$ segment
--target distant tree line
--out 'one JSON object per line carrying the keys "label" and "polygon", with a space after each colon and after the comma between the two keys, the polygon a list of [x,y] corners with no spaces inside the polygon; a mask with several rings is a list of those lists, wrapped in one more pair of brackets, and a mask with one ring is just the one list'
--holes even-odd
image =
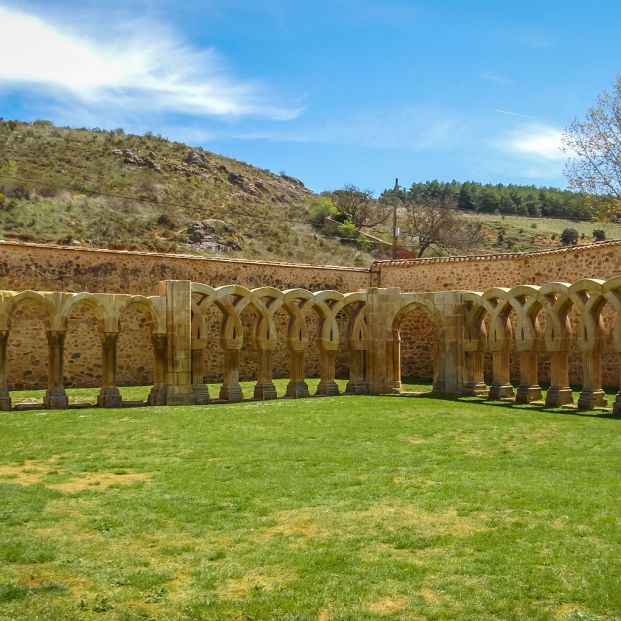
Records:
{"label": "distant tree line", "polygon": [[[399,190],[399,198],[404,201],[424,204],[432,200],[440,200],[452,204],[460,210],[492,214],[497,213],[501,214],[537,217],[561,217],[580,220],[592,220],[592,213],[585,201],[584,195],[572,191],[553,188],[508,184],[484,184],[470,181],[462,182],[455,181],[445,182],[434,180],[421,183],[415,183],[408,189]],[[382,196],[388,198],[395,196],[395,190],[389,189],[384,192]]]}

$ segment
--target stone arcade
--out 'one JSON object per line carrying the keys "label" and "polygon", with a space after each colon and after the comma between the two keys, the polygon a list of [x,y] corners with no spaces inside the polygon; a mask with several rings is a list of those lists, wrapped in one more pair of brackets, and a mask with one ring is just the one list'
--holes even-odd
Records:
{"label": "stone arcade", "polygon": [[[551,383],[545,405],[558,407],[572,401],[568,372],[569,348],[576,347],[582,358],[582,390],[577,406],[586,409],[605,405],[601,363],[604,340],[608,337],[618,358],[621,353],[621,276],[607,280],[583,279],[573,284],[555,283],[489,289],[485,292],[455,291],[405,293],[396,287],[372,287],[347,294],[332,290],[313,292],[301,288],[281,291],[273,287],[246,288],[239,285],[211,286],[186,280],[161,281],[158,295],[21,291],[0,291],[0,409],[11,409],[8,381],[7,349],[13,315],[25,303],[37,305],[46,320],[48,385],[44,405],[49,409],[69,407],[63,383],[64,348],[68,318],[75,307],[86,304],[98,319],[103,373],[97,405],[104,407],[121,407],[122,401],[117,384],[117,343],[121,328],[119,318],[128,307],[139,306],[149,319],[154,361],[154,382],[148,400],[151,405],[208,404],[212,398],[204,381],[203,356],[205,348],[221,348],[223,379],[218,398],[233,402],[243,399],[239,381],[239,354],[244,342],[241,314],[247,308],[252,314],[252,348],[258,361],[254,399],[273,399],[277,395],[272,379],[272,354],[278,342],[274,314],[283,308],[288,318],[286,341],[289,375],[287,397],[308,397],[305,370],[305,357],[309,343],[308,321],[313,313],[318,321],[317,344],[320,355],[320,379],[316,394],[328,396],[340,394],[336,382],[336,352],[342,340],[348,348],[348,394],[387,394],[401,391],[401,318],[412,308],[422,308],[433,319],[436,331],[433,392],[439,395],[486,395],[491,399],[512,399],[514,394],[509,375],[511,350],[519,352],[520,385],[514,398],[519,404],[539,400],[538,355],[549,353]],[[207,337],[205,318],[213,307],[222,315],[217,343]],[[488,390],[483,377],[485,351],[492,355],[492,381]],[[608,335],[602,313],[605,308],[612,319]],[[345,331],[336,319],[340,312],[348,317]],[[618,395],[613,409],[621,414],[621,399]],[[570,320],[570,311],[578,318],[574,329]]]}

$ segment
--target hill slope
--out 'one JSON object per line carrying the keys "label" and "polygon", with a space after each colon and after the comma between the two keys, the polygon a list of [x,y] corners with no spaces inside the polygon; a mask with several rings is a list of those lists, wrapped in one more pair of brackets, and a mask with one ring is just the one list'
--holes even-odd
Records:
{"label": "hill slope", "polygon": [[0,128],[0,236],[7,239],[117,248],[144,249],[314,263],[368,264],[373,258],[354,247],[318,236],[309,219],[308,212],[315,197],[299,180],[252,167],[247,164],[149,134],[143,136],[127,135],[121,130],[111,131],[59,128],[41,120],[31,124],[2,120]]}

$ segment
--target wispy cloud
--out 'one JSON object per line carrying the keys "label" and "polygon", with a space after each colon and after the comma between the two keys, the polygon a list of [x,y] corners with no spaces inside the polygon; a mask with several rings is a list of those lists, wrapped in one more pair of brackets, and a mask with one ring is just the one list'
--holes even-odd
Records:
{"label": "wispy cloud", "polygon": [[300,115],[302,107],[274,101],[266,86],[256,81],[235,78],[222,57],[212,49],[198,50],[183,44],[172,32],[160,25],[143,19],[129,20],[109,34],[105,42],[87,37],[66,25],[57,25],[35,14],[0,5],[0,21],[3,31],[0,41],[0,87],[4,90],[36,90],[39,96],[45,95],[53,101],[82,106],[87,110],[96,110],[122,114],[137,110],[145,114],[169,113],[228,118],[251,116],[277,120],[288,120]]}
{"label": "wispy cloud", "polygon": [[535,119],[535,117],[512,111],[505,110],[499,109],[495,109],[494,112],[505,115],[529,119]]}
{"label": "wispy cloud", "polygon": [[480,75],[481,79],[505,85],[510,85],[514,84],[514,81],[502,76],[489,72],[482,72]]}
{"label": "wispy cloud", "polygon": [[466,115],[462,115],[452,110],[418,106],[411,106],[398,109],[387,109],[380,111],[345,112],[337,117],[315,122],[310,126],[300,125],[296,128],[271,129],[264,132],[248,132],[235,136],[244,139],[262,139],[274,141],[347,145],[373,149],[399,149],[413,151],[440,151],[454,148],[458,145],[467,143],[475,137],[477,120]]}
{"label": "wispy cloud", "polygon": [[508,150],[518,154],[540,158],[547,160],[564,160],[568,157],[561,150],[562,131],[555,127],[536,123],[528,125],[512,132],[504,141],[504,147]]}

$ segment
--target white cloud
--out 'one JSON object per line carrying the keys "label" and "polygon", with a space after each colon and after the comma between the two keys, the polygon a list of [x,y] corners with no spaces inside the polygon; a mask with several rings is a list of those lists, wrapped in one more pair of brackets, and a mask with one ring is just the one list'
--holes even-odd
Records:
{"label": "white cloud", "polygon": [[562,131],[555,127],[541,124],[527,124],[515,130],[508,135],[496,142],[496,146],[504,150],[515,154],[537,158],[545,160],[565,160],[568,154],[561,152],[562,138]]}
{"label": "white cloud", "polygon": [[222,58],[213,50],[196,50],[182,44],[168,31],[154,23],[144,20],[127,21],[113,33],[106,28],[109,38],[104,42],[89,38],[64,25],[60,27],[35,15],[0,5],[0,22],[2,29],[0,40],[0,88],[35,90],[58,101],[72,100],[89,109],[151,113],[177,113],[201,116],[230,117],[254,116],[276,120],[288,120],[300,115],[301,107],[277,104],[266,93],[267,89],[258,82],[238,80],[231,76]]}
{"label": "white cloud", "polygon": [[480,75],[481,79],[505,85],[510,85],[514,84],[514,81],[499,75],[489,72],[482,72]]}

